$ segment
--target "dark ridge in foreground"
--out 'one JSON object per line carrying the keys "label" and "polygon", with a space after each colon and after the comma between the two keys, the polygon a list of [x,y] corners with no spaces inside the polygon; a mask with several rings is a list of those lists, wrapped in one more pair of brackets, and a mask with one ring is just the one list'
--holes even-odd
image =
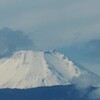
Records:
{"label": "dark ridge in foreground", "polygon": [[[60,86],[46,87],[42,87],[30,89],[21,89],[23,90],[19,89],[0,89],[0,100],[91,100],[88,98],[88,94],[92,91],[96,89],[96,88],[91,87],[86,90],[80,90],[76,89],[74,85],[69,85],[67,86]],[[99,98],[98,100],[100,100]]]}

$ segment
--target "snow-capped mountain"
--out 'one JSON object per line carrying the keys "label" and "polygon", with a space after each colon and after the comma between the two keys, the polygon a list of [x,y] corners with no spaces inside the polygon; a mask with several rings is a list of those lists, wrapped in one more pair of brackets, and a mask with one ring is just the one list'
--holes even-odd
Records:
{"label": "snow-capped mountain", "polygon": [[[95,82],[96,84],[99,78],[96,75],[92,74],[88,71],[83,68],[80,67],[76,65],[69,59],[62,54],[55,51],[44,51],[38,52],[34,51],[30,51],[26,50],[28,51],[21,51],[14,53],[11,57],[7,58],[4,58],[0,59],[0,88],[29,88],[45,86],[63,85],[75,84],[79,81],[76,80],[80,80],[82,76],[83,77],[87,77],[91,79],[91,77],[93,81],[94,80],[92,85],[95,85]],[[83,80],[85,78],[81,79]]]}

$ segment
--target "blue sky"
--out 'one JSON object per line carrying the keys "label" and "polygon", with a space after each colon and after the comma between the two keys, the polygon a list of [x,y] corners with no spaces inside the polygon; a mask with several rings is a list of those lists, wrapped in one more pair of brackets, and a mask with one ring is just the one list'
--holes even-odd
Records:
{"label": "blue sky", "polygon": [[[88,52],[92,52],[90,46],[89,49],[86,45],[90,43],[93,47],[95,47],[93,41],[92,44],[89,42],[95,40],[98,40],[95,45],[100,43],[99,38],[100,40],[100,0],[0,0],[0,29],[5,28],[3,27],[8,27],[14,30],[20,30],[29,35],[33,41],[35,49],[40,50],[59,49],[67,55],[78,61],[84,65],[85,66],[92,66],[88,68],[91,68],[99,73],[100,71],[100,63],[95,59],[100,59],[100,55],[99,57],[95,56],[98,55],[100,50],[99,45],[97,45],[97,49],[93,51],[95,55],[95,52],[99,52],[94,56],[93,54],[92,57],[88,55],[90,53]],[[88,54],[85,57],[84,54],[84,53]],[[86,50],[87,51],[85,53],[84,50]]]}

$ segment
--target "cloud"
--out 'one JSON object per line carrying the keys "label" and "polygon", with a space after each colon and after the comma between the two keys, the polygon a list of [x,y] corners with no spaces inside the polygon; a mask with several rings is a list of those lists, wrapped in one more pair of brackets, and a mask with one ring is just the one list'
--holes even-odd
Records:
{"label": "cloud", "polygon": [[95,39],[91,39],[86,41],[82,43],[81,42],[76,44],[74,43],[68,47],[66,46],[62,48],[62,51],[66,52],[64,51],[66,51],[70,54],[72,54],[69,56],[73,55],[71,56],[78,57],[80,60],[83,59],[81,60],[85,59],[83,60],[93,63],[91,61],[98,63],[97,62],[99,63],[100,61],[100,38],[98,37],[97,39],[93,38]]}
{"label": "cloud", "polygon": [[[81,89],[85,89],[90,87],[94,85],[97,85],[97,83],[100,83],[100,81],[96,78],[97,76],[95,77],[93,73],[91,74],[85,73],[85,76],[84,74],[79,77],[76,79],[76,78],[73,80],[73,84],[77,85],[76,86],[76,88]],[[98,77],[98,78],[99,78],[100,77]]]}
{"label": "cloud", "polygon": [[89,94],[89,98],[92,100],[92,99],[95,100],[99,100],[100,98],[100,87],[94,91],[93,92]]}
{"label": "cloud", "polygon": [[0,10],[1,14],[0,19],[0,27],[9,27],[16,30],[21,30],[25,32],[31,36],[33,38],[37,49],[41,50],[46,49],[53,49],[60,48],[67,45],[68,46],[73,44],[74,43],[78,43],[87,41],[100,36],[99,31],[100,33],[100,27],[99,29],[100,23],[99,19],[100,15],[99,11],[100,7],[100,2],[99,0],[93,1],[95,0],[86,0],[82,1],[76,0],[77,1],[71,0],[62,0],[64,1],[56,0],[27,0],[29,1],[25,0],[0,0]]}
{"label": "cloud", "polygon": [[88,49],[88,53],[87,51],[88,56],[93,57],[98,60],[100,61],[100,39],[93,39],[95,40],[90,40],[86,46]]}
{"label": "cloud", "polygon": [[0,31],[0,57],[8,56],[12,54],[14,52],[18,50],[28,49],[32,49],[33,47],[32,41],[31,41],[27,35],[23,34],[23,32],[19,31],[14,31],[10,29],[6,28],[5,28],[1,30]]}

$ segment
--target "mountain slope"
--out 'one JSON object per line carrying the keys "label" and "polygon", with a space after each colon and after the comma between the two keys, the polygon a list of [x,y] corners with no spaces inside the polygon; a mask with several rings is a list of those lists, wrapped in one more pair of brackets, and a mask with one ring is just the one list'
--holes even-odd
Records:
{"label": "mountain slope", "polygon": [[42,87],[30,89],[0,89],[0,100],[100,100],[100,98],[95,96],[95,98],[92,97],[94,96],[92,93],[92,96],[90,96],[92,91],[93,92],[97,89],[93,87],[89,87],[88,89],[84,90],[80,90],[76,89],[74,85],[68,85],[66,86],[60,86],[46,87]]}
{"label": "mountain slope", "polygon": [[[30,88],[44,86],[62,85],[66,85],[70,84],[77,83],[76,80],[80,79],[81,75],[82,76],[88,77],[87,76],[91,78],[93,77],[95,81],[96,84],[98,79],[95,75],[93,75],[89,72],[88,71],[81,68],[77,66],[70,60],[62,54],[59,53],[55,51],[36,52],[33,51],[20,51],[15,53],[9,58],[4,58],[0,60],[0,88]],[[94,86],[94,83],[93,84]]]}

